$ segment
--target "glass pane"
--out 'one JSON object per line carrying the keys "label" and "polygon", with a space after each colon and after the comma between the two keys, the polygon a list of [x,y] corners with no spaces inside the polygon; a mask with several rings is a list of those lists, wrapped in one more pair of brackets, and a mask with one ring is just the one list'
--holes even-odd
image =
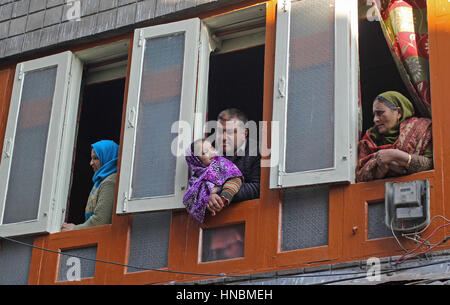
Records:
{"label": "glass pane", "polygon": [[58,281],[71,281],[79,279],[94,277],[95,273],[95,269],[96,263],[95,261],[97,253],[97,245],[92,247],[80,248],[67,250],[63,250],[64,255],[60,255],[60,264],[59,268]]}
{"label": "glass pane", "polygon": [[[131,227],[128,265],[150,269],[157,268],[162,268],[167,267],[168,261],[171,220],[171,211],[164,212],[137,214],[133,215]],[[133,272],[144,271],[141,269],[129,267],[127,269],[128,273]]]}
{"label": "glass pane", "polygon": [[244,257],[245,224],[241,224],[217,228],[203,230],[202,259],[203,262],[229,259],[241,257]]}
{"label": "glass pane", "polygon": [[305,0],[292,3],[291,11],[288,94],[286,146],[286,161],[285,168],[287,173],[330,168],[334,166],[334,29],[334,0]]}
{"label": "glass pane", "polygon": [[386,226],[385,221],[385,205],[384,201],[376,202],[368,204],[368,239],[372,239],[389,237],[393,236],[391,230]]}
{"label": "glass pane", "polygon": [[326,245],[328,244],[329,220],[329,186],[315,186],[293,189],[288,189],[283,192],[282,219],[282,250],[285,251],[308,248]]}
{"label": "glass pane", "polygon": [[132,182],[132,199],[169,195],[174,194],[175,182],[176,158],[171,151],[171,144],[178,134],[171,132],[171,127],[174,122],[178,121],[180,109],[183,67],[185,35],[182,33],[169,36],[155,38],[147,40],[145,48],[140,98],[135,150],[135,155]]}
{"label": "glass pane", "polygon": [[[0,285],[28,285],[29,273],[33,248],[7,240],[1,240],[0,251]],[[13,238],[14,240],[31,245],[34,243],[34,237],[28,236],[19,237]]]}
{"label": "glass pane", "polygon": [[32,220],[37,219],[46,148],[56,77],[57,67],[34,71],[25,73],[19,112],[12,159],[3,223],[6,224]]}

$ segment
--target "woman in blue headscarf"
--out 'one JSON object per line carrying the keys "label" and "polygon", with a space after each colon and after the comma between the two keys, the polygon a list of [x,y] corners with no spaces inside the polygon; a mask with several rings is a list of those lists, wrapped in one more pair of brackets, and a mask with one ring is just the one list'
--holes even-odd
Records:
{"label": "woman in blue headscarf", "polygon": [[61,230],[63,231],[67,231],[97,226],[111,223],[113,207],[116,181],[117,163],[119,151],[119,146],[114,142],[110,140],[102,140],[93,144],[92,144],[90,165],[94,171],[94,175],[92,179],[94,185],[90,193],[85,210],[85,222],[81,224],[77,225],[70,223],[63,223]]}

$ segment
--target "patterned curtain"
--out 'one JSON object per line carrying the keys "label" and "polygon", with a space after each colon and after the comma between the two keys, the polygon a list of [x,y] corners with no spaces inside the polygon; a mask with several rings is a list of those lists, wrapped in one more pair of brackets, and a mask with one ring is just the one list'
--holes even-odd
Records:
{"label": "patterned curtain", "polygon": [[377,8],[376,13],[390,49],[403,80],[413,99],[414,104],[422,116],[431,117],[431,105],[429,75],[429,59],[427,9],[426,0],[377,0],[373,2]]}

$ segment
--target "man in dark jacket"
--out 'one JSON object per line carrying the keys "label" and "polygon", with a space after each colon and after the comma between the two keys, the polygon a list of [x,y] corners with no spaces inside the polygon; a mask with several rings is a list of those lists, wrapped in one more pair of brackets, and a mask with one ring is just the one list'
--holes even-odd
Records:
{"label": "man in dark jacket", "polygon": [[[260,165],[261,157],[258,150],[258,146],[256,141],[249,138],[248,130],[245,126],[248,120],[245,114],[241,111],[235,108],[231,108],[222,111],[218,117],[218,127],[216,139],[216,149],[237,166],[244,176],[244,182],[239,190],[233,198],[232,202],[237,202],[259,198],[260,186]],[[208,210],[217,212],[221,211],[224,206],[224,202],[220,196],[216,194],[212,194],[207,205]]]}

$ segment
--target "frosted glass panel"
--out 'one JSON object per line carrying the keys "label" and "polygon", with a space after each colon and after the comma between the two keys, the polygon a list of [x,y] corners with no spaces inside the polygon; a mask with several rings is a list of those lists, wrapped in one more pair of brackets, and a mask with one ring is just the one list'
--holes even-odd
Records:
{"label": "frosted glass panel", "polygon": [[289,66],[286,148],[286,172],[289,173],[329,168],[334,167],[334,29],[334,0],[304,0],[292,2],[291,12]]}
{"label": "frosted glass panel", "polygon": [[288,189],[283,192],[282,219],[282,250],[285,251],[308,248],[326,245],[328,244],[329,220],[329,186],[315,186],[292,189]]}
{"label": "frosted glass panel", "polygon": [[171,133],[171,127],[174,122],[178,121],[180,109],[183,68],[185,34],[181,33],[147,40],[144,58],[139,108],[132,182],[132,199],[144,198],[174,194],[174,190],[176,166],[176,157],[171,152],[171,143],[176,137],[177,133]]}
{"label": "frosted glass panel", "polygon": [[385,205],[384,201],[377,202],[368,204],[368,239],[372,239],[390,237],[392,236],[392,232],[385,224]]}
{"label": "frosted glass panel", "polygon": [[80,279],[94,277],[95,273],[95,268],[96,264],[95,260],[97,255],[97,246],[92,246],[94,247],[79,248],[67,250],[63,250],[64,255],[60,255],[60,261],[58,277],[58,281],[71,281],[76,280],[77,276],[76,272],[76,268],[79,266],[80,267],[79,274]]}
{"label": "frosted glass panel", "polygon": [[32,220],[37,219],[43,172],[46,147],[55,85],[57,67],[34,71],[25,73],[19,112],[10,173],[3,223],[6,224]]}
{"label": "frosted glass panel", "polygon": [[137,214],[133,215],[131,227],[128,265],[139,267],[138,268],[128,267],[127,273],[143,271],[141,268],[146,268],[150,269],[167,267],[168,263],[168,258],[171,222],[171,211],[165,211],[164,212]]}
{"label": "frosted glass panel", "polygon": [[[28,285],[29,273],[32,255],[32,248],[21,244],[6,240],[1,240],[0,251],[0,285]],[[34,237],[28,236],[12,238],[14,240],[31,245],[34,243]]]}
{"label": "frosted glass panel", "polygon": [[235,225],[203,230],[202,257],[202,261],[204,262],[244,257],[245,237],[245,223]]}

